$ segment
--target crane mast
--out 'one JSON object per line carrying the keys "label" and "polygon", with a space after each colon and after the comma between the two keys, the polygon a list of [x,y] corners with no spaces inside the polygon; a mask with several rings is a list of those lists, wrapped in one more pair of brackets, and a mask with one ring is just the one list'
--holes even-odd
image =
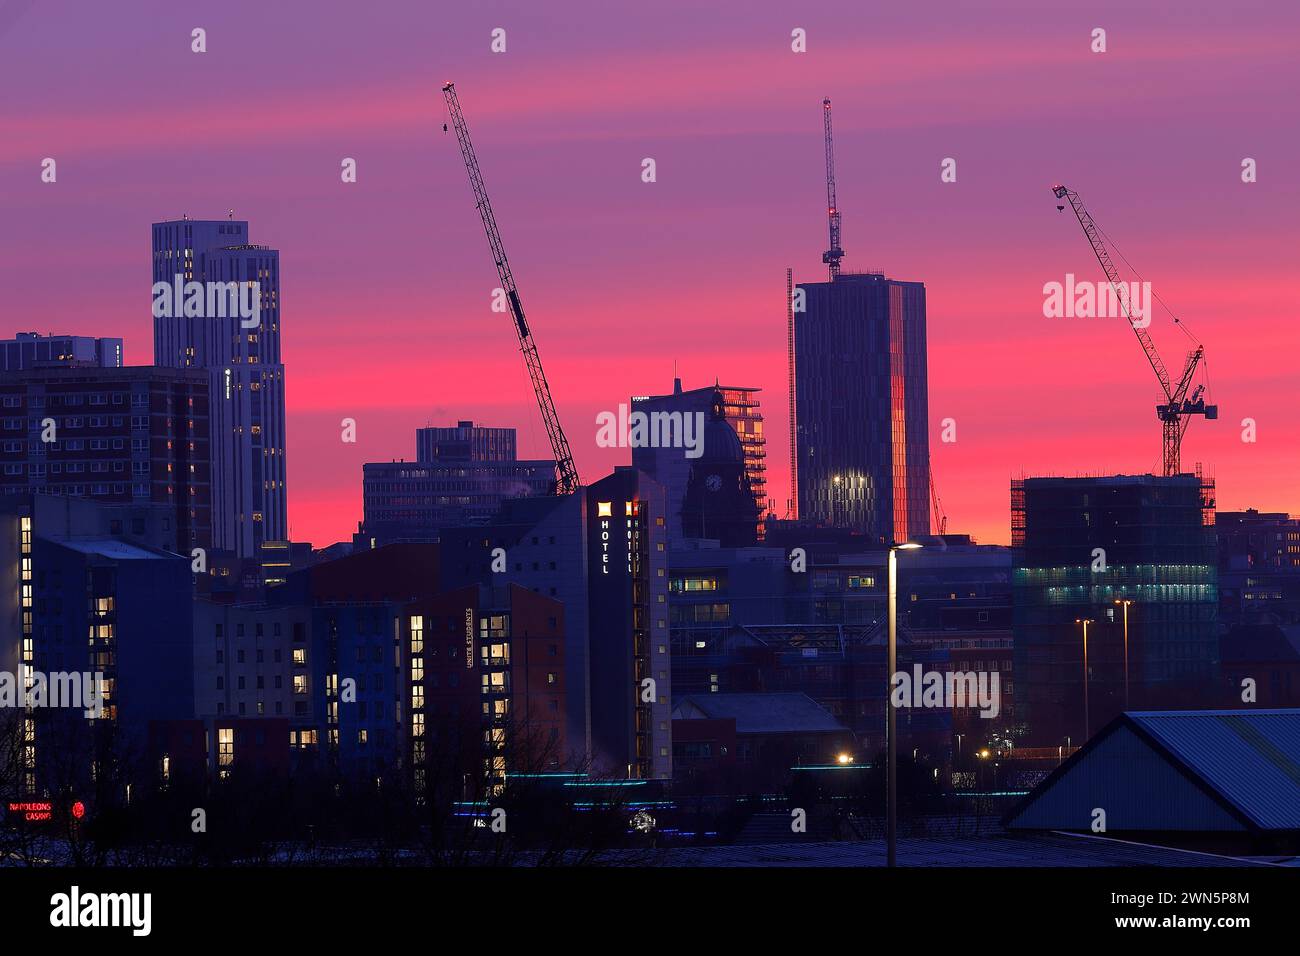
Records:
{"label": "crane mast", "polygon": [[1129,302],[1127,285],[1122,281],[1101,233],[1077,192],[1057,184],[1052,190],[1057,199],[1066,199],[1074,212],[1110,284],[1114,296],[1140,343],[1145,355],[1157,378],[1166,401],[1155,408],[1162,425],[1162,463],[1164,476],[1178,475],[1181,469],[1181,442],[1192,415],[1202,415],[1208,420],[1217,419],[1217,406],[1207,405],[1202,397],[1203,386],[1198,386],[1189,399],[1187,394],[1197,368],[1203,359],[1204,349],[1200,344],[1188,353],[1181,376],[1176,383],[1172,381],[1168,371],[1145,327],[1134,321]]}
{"label": "crane mast", "polygon": [[841,236],[841,217],[837,206],[833,148],[831,102],[828,97],[823,100],[824,118],[826,174],[830,248],[822,257],[824,263],[828,265],[830,279],[834,280],[840,273],[840,260],[845,254],[840,246]]}
{"label": "crane mast", "polygon": [[494,260],[501,285],[513,316],[520,349],[524,357],[555,460],[557,496],[571,494],[581,486],[568,441],[563,431],[533,337],[527,322],[469,134],[453,83],[447,83],[442,89],[469,177],[470,183]]}

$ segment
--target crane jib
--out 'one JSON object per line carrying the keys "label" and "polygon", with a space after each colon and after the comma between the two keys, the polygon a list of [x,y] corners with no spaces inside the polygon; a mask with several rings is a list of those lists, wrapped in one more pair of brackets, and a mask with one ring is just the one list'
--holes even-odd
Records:
{"label": "crane jib", "polygon": [[[1179,474],[1181,470],[1181,439],[1191,416],[1202,415],[1208,419],[1218,419],[1218,406],[1205,404],[1198,391],[1194,400],[1187,400],[1186,394],[1195,372],[1203,357],[1203,347],[1199,346],[1189,354],[1181,378],[1176,384],[1172,383],[1166,367],[1148,333],[1131,316],[1118,271],[1107,248],[1107,241],[1076,192],[1058,184],[1052,188],[1056,198],[1068,200],[1098,261],[1116,294],[1166,397],[1166,402],[1156,405],[1157,414],[1162,423],[1162,448],[1163,472],[1166,476]],[[1064,211],[1064,205],[1059,205],[1057,210]]]}
{"label": "crane jib", "polygon": [[444,97],[455,129],[477,208],[491,249],[502,288],[506,290],[511,312],[515,321],[521,349],[524,355],[541,415],[551,442],[557,476],[556,493],[562,495],[575,493],[581,485],[570,447],[564,433],[516,290],[491,206],[453,83],[443,85]]}
{"label": "crane jib", "polygon": [[512,313],[516,321],[519,334],[522,340],[528,338],[529,332],[518,295],[515,290],[509,290],[508,297]]}

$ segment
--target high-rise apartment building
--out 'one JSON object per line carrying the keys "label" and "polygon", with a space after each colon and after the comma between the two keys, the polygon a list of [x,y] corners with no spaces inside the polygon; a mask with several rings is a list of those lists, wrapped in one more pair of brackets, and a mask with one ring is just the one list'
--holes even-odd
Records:
{"label": "high-rise apartment building", "polygon": [[881,542],[900,541],[930,533],[930,520],[925,286],[921,283],[891,280],[879,273],[841,274],[829,282],[801,283],[804,309],[794,311],[799,517],[814,524],[853,529]]}
{"label": "high-rise apartment building", "polygon": [[[152,224],[153,280],[179,292],[154,297],[154,359],[157,366],[199,368],[208,373],[211,413],[213,547],[254,558],[263,540],[287,540],[285,445],[285,389],[280,337],[279,251],[249,242],[247,220],[194,220],[186,218]],[[248,303],[256,305],[255,316],[242,314],[223,298],[220,287],[232,283]],[[192,297],[186,283],[199,283],[204,294]]]}
{"label": "high-rise apartment building", "polygon": [[0,374],[0,492],[27,492],[92,498],[104,502],[161,504],[169,508],[167,548],[188,556],[194,547],[211,548],[209,417],[207,378],[201,371],[140,366],[119,367],[41,368]]}
{"label": "high-rise apartment building", "polygon": [[[193,709],[191,589],[191,559],[174,551],[173,511],[158,504],[102,501],[47,493],[0,493],[0,553],[13,558],[0,564],[0,671],[15,676],[22,692],[40,687],[47,703],[66,675],[97,675],[103,693],[98,713],[79,706],[29,706],[11,702],[0,709],[0,726],[11,720],[21,721],[26,745],[0,755],[0,771],[24,796],[43,797],[75,791],[88,792],[98,767],[129,783],[134,773],[153,774],[119,755],[140,752],[150,721],[186,718]],[[89,706],[85,682],[75,681],[80,703]]]}
{"label": "high-rise apartment building", "polygon": [[441,537],[441,576],[446,590],[471,584],[517,584],[563,605],[563,666],[566,714],[564,740],[580,767],[589,756],[596,771],[639,779],[671,778],[671,686],[668,607],[666,497],[662,486],[639,470],[624,466],[573,495],[514,499],[504,502],[500,513],[487,525],[448,529]]}

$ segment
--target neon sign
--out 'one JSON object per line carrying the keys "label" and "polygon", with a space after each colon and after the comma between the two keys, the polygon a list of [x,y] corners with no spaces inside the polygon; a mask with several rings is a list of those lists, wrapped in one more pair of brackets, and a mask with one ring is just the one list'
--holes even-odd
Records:
{"label": "neon sign", "polygon": [[7,807],[9,815],[22,814],[24,821],[31,822],[48,821],[52,819],[52,803],[45,801],[35,802],[8,802]]}

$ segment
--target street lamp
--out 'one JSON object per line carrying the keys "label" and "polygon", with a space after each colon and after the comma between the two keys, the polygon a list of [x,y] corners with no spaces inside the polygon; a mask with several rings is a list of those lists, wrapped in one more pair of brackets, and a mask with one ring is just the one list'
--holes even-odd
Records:
{"label": "street lamp", "polygon": [[887,867],[896,867],[897,817],[897,779],[896,756],[897,746],[896,709],[892,702],[893,676],[896,670],[897,622],[897,551],[920,549],[922,545],[912,542],[890,545],[888,555],[888,602],[887,606],[888,626],[886,704],[887,718]]}
{"label": "street lamp", "polygon": [[1090,737],[1089,700],[1089,681],[1087,651],[1087,631],[1089,623],[1095,623],[1093,619],[1080,618],[1075,621],[1082,625],[1083,639],[1084,710],[1085,722],[1085,741]]}
{"label": "street lamp", "polygon": [[1125,711],[1128,711],[1130,706],[1129,681],[1129,643],[1128,610],[1134,601],[1126,599],[1116,599],[1114,603],[1123,607],[1124,658]]}

